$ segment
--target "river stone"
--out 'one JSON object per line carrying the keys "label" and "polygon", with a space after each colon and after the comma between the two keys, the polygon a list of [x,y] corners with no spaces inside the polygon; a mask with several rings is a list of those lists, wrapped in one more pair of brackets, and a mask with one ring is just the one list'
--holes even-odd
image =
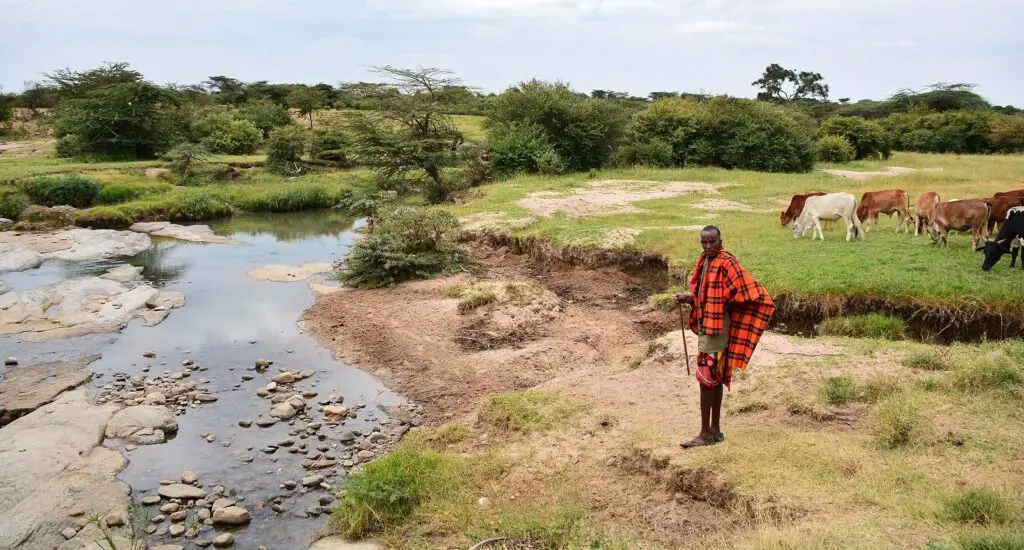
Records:
{"label": "river stone", "polygon": [[169,534],[173,537],[177,537],[182,535],[185,533],[186,527],[179,523],[178,524],[174,524],[170,526],[169,530]]}
{"label": "river stone", "polygon": [[90,379],[90,373],[81,369],[99,358],[101,355],[92,355],[65,362],[54,362],[31,365],[25,368],[7,370],[4,374],[4,379],[0,386],[0,427],[53,401],[61,393],[79,386]]}
{"label": "river stone", "polygon": [[234,536],[230,533],[222,533],[214,538],[212,542],[214,547],[220,548],[229,547],[234,544]]}
{"label": "river stone", "polygon": [[315,371],[313,370],[303,370],[300,374],[300,375],[303,379],[308,378],[309,378],[315,375]]}
{"label": "river stone", "polygon": [[111,280],[122,283],[126,283],[134,280],[140,277],[144,268],[141,266],[136,266],[125,264],[120,266],[112,268],[102,275],[100,275],[101,278]]}
{"label": "river stone", "polygon": [[44,257],[36,251],[27,248],[16,244],[0,243],[0,273],[11,272],[17,272],[38,267],[43,262]]}
{"label": "river stone", "polygon": [[263,359],[257,359],[254,363],[255,369],[266,369],[270,366],[274,362]]}
{"label": "river stone", "polygon": [[[237,240],[227,237],[214,235],[213,229],[206,225],[190,225],[186,226],[174,224],[166,221],[156,222],[139,222],[130,226],[129,230],[152,235],[172,238],[185,241],[221,244],[240,244]],[[168,170],[161,168],[147,170],[147,176],[150,170]]]}
{"label": "river stone", "polygon": [[184,521],[187,517],[187,511],[183,510],[180,510],[170,514],[170,520],[173,522],[179,522]]}
{"label": "river stone", "polygon": [[214,501],[211,507],[215,510],[232,506],[237,502],[233,500],[225,498],[221,498]]}
{"label": "river stone", "polygon": [[211,518],[212,515],[210,510],[204,507],[197,510],[197,518],[201,521],[203,521]]}
{"label": "river stone", "polygon": [[242,525],[247,524],[250,520],[250,514],[246,509],[236,506],[229,506],[227,507],[214,509],[212,519],[215,524],[234,525]]}
{"label": "river stone", "polygon": [[191,471],[186,471],[182,473],[181,479],[182,483],[189,484],[194,484],[198,482],[198,475]]}
{"label": "river stone", "polygon": [[105,522],[107,526],[112,527],[119,527],[125,525],[125,520],[124,515],[119,512],[115,512],[108,514],[105,518]]}
{"label": "river stone", "polygon": [[158,495],[149,495],[142,498],[141,502],[145,505],[152,505],[159,504],[162,498]]}
{"label": "river stone", "polygon": [[324,479],[323,476],[317,475],[309,476],[302,478],[301,483],[304,487],[313,487],[318,485],[323,482]]}
{"label": "river stone", "polygon": [[12,357],[8,357],[4,359],[4,365],[7,366],[14,366],[18,365],[18,361],[17,358]]}
{"label": "river stone", "polygon": [[328,405],[323,408],[324,414],[328,416],[343,417],[347,416],[349,410],[347,407],[340,405]]}
{"label": "river stone", "polygon": [[250,420],[242,420],[238,422],[239,427],[248,428],[252,425],[252,421]]}
{"label": "river stone", "polygon": [[162,514],[158,514],[158,515],[151,517],[150,520],[152,523],[157,524],[161,523],[166,520],[166,516]]}
{"label": "river stone", "polygon": [[268,383],[265,388],[267,392],[273,392],[277,390],[277,383],[272,381],[272,382]]}
{"label": "river stone", "polygon": [[165,439],[165,432],[176,432],[178,427],[169,408],[150,405],[138,405],[123,409],[115,414],[107,425],[106,430],[106,437],[122,439],[137,444],[147,444],[162,443]]}
{"label": "river stone", "polygon": [[210,403],[218,401],[217,397],[207,393],[200,393],[195,396],[195,401],[202,403]]}
{"label": "river stone", "polygon": [[176,483],[174,484],[162,486],[158,488],[158,494],[169,499],[175,499],[192,500],[204,498],[207,494],[205,490],[194,486]]}
{"label": "river stone", "polygon": [[284,372],[276,375],[272,377],[272,381],[278,384],[289,384],[294,383],[296,379],[295,375],[291,372]]}
{"label": "river stone", "polygon": [[5,230],[9,229],[14,226],[14,221],[8,218],[0,217],[0,230]]}
{"label": "river stone", "polygon": [[236,458],[240,461],[244,463],[250,463],[254,461],[254,457],[250,455],[242,455]]}
{"label": "river stone", "polygon": [[270,413],[270,416],[286,420],[293,418],[298,412],[288,403],[282,403],[273,407]]}
{"label": "river stone", "polygon": [[348,442],[355,441],[356,437],[355,433],[351,430],[344,430],[339,435],[339,440],[342,442]]}
{"label": "river stone", "polygon": [[301,397],[296,395],[288,399],[287,401],[293,408],[297,410],[301,410],[305,409],[306,403]]}
{"label": "river stone", "polygon": [[357,453],[357,457],[362,460],[369,460],[375,457],[375,453],[368,450],[362,450]]}
{"label": "river stone", "polygon": [[74,538],[77,532],[74,528],[69,527],[61,531],[61,535],[66,539],[70,540],[70,539]]}
{"label": "river stone", "polygon": [[167,514],[173,513],[178,511],[180,507],[180,504],[172,502],[160,507],[160,512]]}

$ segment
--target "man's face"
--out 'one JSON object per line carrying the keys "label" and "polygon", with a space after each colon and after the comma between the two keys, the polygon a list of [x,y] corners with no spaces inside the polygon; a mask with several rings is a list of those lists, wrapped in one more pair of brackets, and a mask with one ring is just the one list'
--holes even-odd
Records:
{"label": "man's face", "polygon": [[722,248],[722,243],[721,238],[718,232],[711,230],[701,232],[701,244],[704,254],[707,258],[714,258]]}

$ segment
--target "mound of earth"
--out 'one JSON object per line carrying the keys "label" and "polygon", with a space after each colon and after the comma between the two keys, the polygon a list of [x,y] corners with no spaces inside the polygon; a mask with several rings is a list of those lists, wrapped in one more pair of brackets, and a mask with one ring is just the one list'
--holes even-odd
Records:
{"label": "mound of earth", "polygon": [[665,182],[618,180],[606,180],[591,183],[568,194],[547,191],[535,192],[520,200],[516,204],[528,209],[538,216],[549,217],[558,212],[563,212],[571,218],[603,216],[642,211],[632,204],[641,201],[674,197],[697,192],[717,194],[717,189],[715,185],[699,182]]}

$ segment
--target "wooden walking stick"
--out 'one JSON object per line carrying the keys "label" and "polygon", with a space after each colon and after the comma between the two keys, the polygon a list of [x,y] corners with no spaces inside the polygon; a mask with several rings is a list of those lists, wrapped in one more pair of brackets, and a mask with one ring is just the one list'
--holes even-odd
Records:
{"label": "wooden walking stick", "polygon": [[685,333],[685,324],[682,303],[678,304],[681,327],[682,344],[683,344],[687,373],[688,377],[690,374],[690,364],[688,350],[688,346]]}

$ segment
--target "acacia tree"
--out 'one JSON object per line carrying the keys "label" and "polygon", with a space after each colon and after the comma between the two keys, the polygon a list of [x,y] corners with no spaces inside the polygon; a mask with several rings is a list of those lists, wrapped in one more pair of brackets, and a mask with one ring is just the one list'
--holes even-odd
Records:
{"label": "acacia tree", "polygon": [[766,68],[761,78],[751,83],[763,90],[757,94],[757,99],[761,100],[784,101],[794,101],[804,99],[817,99],[823,101],[828,100],[829,86],[823,83],[824,78],[820,73],[805,71],[796,71],[785,68],[778,64],[773,63]]}
{"label": "acacia tree", "polygon": [[313,114],[325,106],[326,95],[321,89],[308,87],[299,87],[292,91],[288,96],[287,102],[290,106],[298,109],[300,116],[308,117],[310,130],[313,128]]}
{"label": "acacia tree", "polygon": [[458,149],[465,139],[447,112],[452,97],[444,91],[460,82],[449,71],[435,68],[403,69],[385,66],[373,69],[392,82],[393,93],[382,93],[376,98],[379,103],[378,109],[372,112],[357,112],[349,114],[348,125],[355,138],[355,148],[364,163],[375,171],[385,189],[405,190],[417,187],[421,188],[430,202],[446,201],[455,188],[446,178],[443,169],[458,163]]}

